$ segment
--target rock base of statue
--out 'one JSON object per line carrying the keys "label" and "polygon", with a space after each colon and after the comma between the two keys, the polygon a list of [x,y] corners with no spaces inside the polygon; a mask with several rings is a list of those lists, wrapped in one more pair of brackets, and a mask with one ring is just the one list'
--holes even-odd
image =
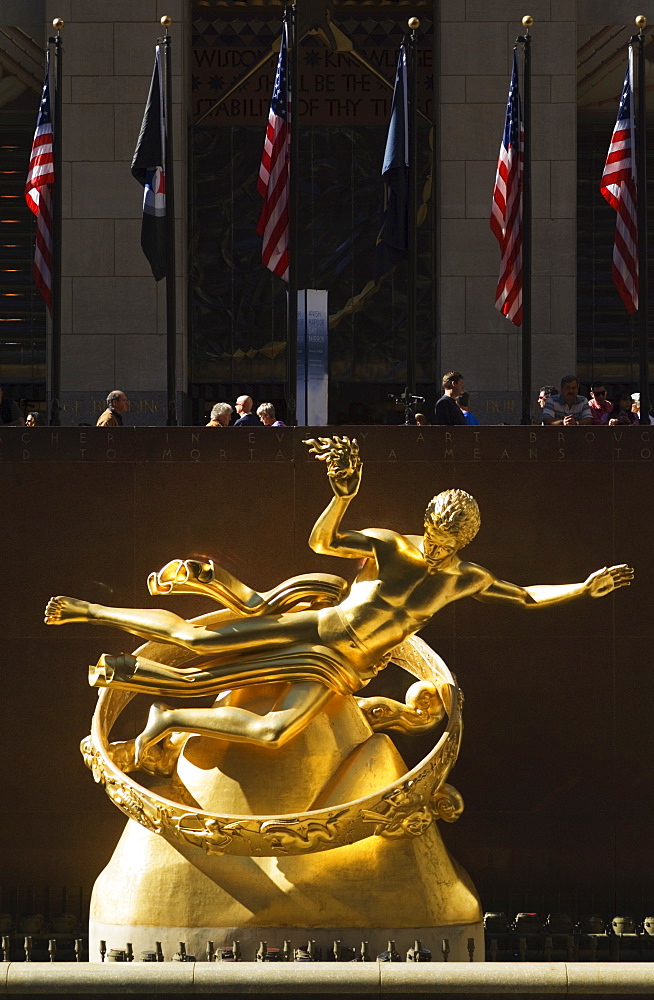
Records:
{"label": "rock base of statue", "polygon": [[[218,951],[239,940],[243,960],[254,960],[260,940],[280,949],[285,939],[296,949],[312,940],[326,952],[338,938],[344,946],[357,949],[366,940],[371,959],[386,949],[390,937],[403,958],[417,937],[440,961],[443,938],[448,939],[450,960],[469,961],[468,940],[475,939],[474,960],[483,960],[484,950],[480,903],[469,877],[448,854],[435,821],[418,836],[372,836],[345,846],[299,854],[258,857],[213,854],[180,840],[171,842],[130,819],[109,863],[96,882],[92,896],[89,937],[90,959],[99,960],[101,939],[110,948],[124,948],[129,940],[137,957],[160,941],[167,960],[184,940],[187,952],[204,961],[208,939]],[[372,731],[352,697],[333,696],[326,708],[296,737],[277,751],[198,736],[188,737],[171,780],[155,790],[166,796],[196,803],[198,808],[243,816],[281,816],[351,801],[397,782],[408,769],[389,736]],[[276,695],[272,684],[231,693],[231,703],[264,713]]]}

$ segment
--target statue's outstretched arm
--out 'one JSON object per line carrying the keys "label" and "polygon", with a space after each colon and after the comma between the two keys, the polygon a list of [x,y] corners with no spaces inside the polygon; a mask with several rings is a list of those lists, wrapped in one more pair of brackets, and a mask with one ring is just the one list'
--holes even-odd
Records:
{"label": "statue's outstretched arm", "polygon": [[354,531],[340,532],[340,524],[350,502],[357,494],[361,479],[362,468],[357,440],[336,436],[329,438],[308,439],[304,442],[317,459],[326,462],[328,478],[335,496],[317,520],[312,530],[309,540],[310,547],[318,553],[359,558],[374,555],[374,540],[361,532]]}
{"label": "statue's outstretched arm", "polygon": [[582,583],[555,585],[537,585],[524,588],[506,581],[495,579],[484,589],[473,596],[481,602],[507,602],[517,604],[530,609],[565,603],[582,597],[602,597],[621,587],[630,585],[634,575],[633,569],[624,563],[610,567],[605,567],[594,572]]}

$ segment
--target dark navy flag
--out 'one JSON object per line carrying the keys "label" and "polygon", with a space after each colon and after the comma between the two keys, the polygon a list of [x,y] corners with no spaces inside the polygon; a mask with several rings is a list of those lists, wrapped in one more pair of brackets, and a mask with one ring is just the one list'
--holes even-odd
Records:
{"label": "dark navy flag", "polygon": [[407,52],[406,42],[402,42],[399,53],[389,126],[382,169],[384,184],[384,201],[381,226],[377,240],[377,250],[375,264],[375,280],[377,281],[408,254],[408,172],[409,166]]}
{"label": "dark navy flag", "polygon": [[158,281],[166,276],[166,188],[165,179],[166,125],[161,56],[161,47],[157,44],[153,75],[142,124],[131,167],[132,174],[144,189],[141,246],[150,264],[154,278]]}

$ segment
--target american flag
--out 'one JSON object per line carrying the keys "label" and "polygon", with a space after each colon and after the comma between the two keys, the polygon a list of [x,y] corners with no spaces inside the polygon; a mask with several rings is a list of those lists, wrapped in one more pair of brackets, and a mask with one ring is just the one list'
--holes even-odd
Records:
{"label": "american flag", "polygon": [[523,151],[524,137],[519,90],[517,53],[514,49],[512,73],[507,104],[505,126],[499,154],[490,221],[490,226],[498,241],[501,252],[500,275],[496,291],[495,307],[517,327],[522,324],[522,222],[523,186]]}
{"label": "american flag", "polygon": [[601,194],[617,213],[613,255],[612,274],[614,282],[628,312],[633,314],[638,308],[638,239],[637,216],[637,190],[634,172],[635,144],[632,90],[633,68],[633,54],[630,49],[628,70],[625,78],[617,116],[600,185]]}
{"label": "american flag", "polygon": [[291,98],[288,73],[288,25],[284,24],[276,73],[258,182],[258,192],[265,199],[257,227],[257,233],[263,237],[262,256],[263,264],[284,280],[289,281],[289,194],[290,152]]}
{"label": "american flag", "polygon": [[35,282],[49,309],[52,313],[53,222],[52,217],[52,194],[51,185],[55,183],[53,141],[53,129],[51,115],[49,85],[49,53],[48,55],[42,97],[32,146],[30,162],[25,191],[25,198],[28,206],[36,217],[37,223],[36,243],[33,270]]}

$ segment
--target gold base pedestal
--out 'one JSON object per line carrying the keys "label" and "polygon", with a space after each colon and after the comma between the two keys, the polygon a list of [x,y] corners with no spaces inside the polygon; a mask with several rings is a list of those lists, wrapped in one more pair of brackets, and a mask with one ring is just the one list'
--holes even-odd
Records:
{"label": "gold base pedestal", "polygon": [[[219,949],[239,939],[244,958],[253,960],[260,940],[279,948],[286,938],[297,948],[311,939],[326,949],[337,939],[356,949],[367,939],[373,958],[392,938],[403,955],[418,936],[433,952],[447,936],[452,960],[468,961],[467,939],[476,939],[476,958],[484,958],[480,903],[469,878],[448,855],[435,821],[419,836],[384,837],[375,835],[346,846],[299,855],[255,857],[213,855],[179,840],[173,843],[129,820],[112,858],[96,882],[91,903],[90,955],[99,957],[99,940],[106,940],[108,948],[123,948],[130,940],[136,955],[160,942],[168,959],[184,940],[188,951],[203,960],[208,939]],[[276,751],[195,736],[188,739],[172,780],[159,790],[170,798],[174,794],[206,810],[218,807],[234,815],[279,815],[357,799],[375,788],[384,788],[406,773],[406,766],[389,737],[373,733],[352,697],[337,697],[294,739]],[[271,691],[247,691],[248,708],[263,711]]]}

